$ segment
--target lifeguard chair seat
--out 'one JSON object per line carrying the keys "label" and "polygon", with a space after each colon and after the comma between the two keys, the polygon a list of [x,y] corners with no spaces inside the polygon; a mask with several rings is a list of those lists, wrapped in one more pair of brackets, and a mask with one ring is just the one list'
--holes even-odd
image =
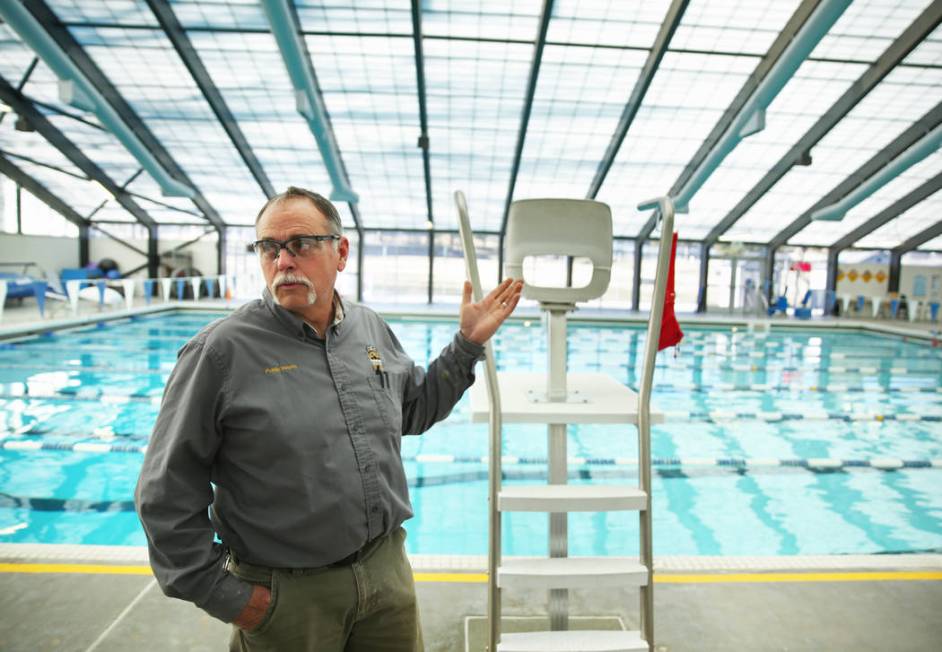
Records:
{"label": "lifeguard chair seat", "polygon": [[524,283],[523,297],[547,304],[573,304],[598,298],[607,290],[611,277],[613,235],[611,210],[608,205],[598,201],[583,199],[526,199],[513,202],[508,213],[507,234],[505,253],[505,276],[523,279],[523,262],[527,256],[567,256],[588,258],[594,267],[589,284],[582,287],[558,287],[542,286]]}

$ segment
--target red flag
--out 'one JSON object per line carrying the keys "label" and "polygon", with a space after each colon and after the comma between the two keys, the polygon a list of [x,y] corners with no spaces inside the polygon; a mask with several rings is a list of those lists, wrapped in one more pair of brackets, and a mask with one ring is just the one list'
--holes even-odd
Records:
{"label": "red flag", "polygon": [[678,234],[674,232],[672,240],[671,253],[667,278],[665,299],[663,310],[658,347],[659,351],[677,344],[683,339],[683,333],[676,318],[674,310],[675,296],[675,260]]}

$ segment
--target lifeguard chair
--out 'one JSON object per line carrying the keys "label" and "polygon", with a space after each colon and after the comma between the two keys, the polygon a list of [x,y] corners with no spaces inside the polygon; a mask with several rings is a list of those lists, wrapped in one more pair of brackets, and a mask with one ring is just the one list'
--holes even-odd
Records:
{"label": "lifeguard chair", "polygon": [[[601,297],[609,285],[612,261],[612,219],[609,207],[598,201],[566,199],[531,199],[512,202],[508,216],[504,266],[507,276],[523,278],[524,260],[532,256],[568,256],[589,258],[593,267],[591,279],[584,287],[546,287],[525,280],[523,297],[538,301],[544,313],[548,342],[547,373],[497,372],[491,343],[486,344],[485,383],[477,382],[471,389],[472,420],[490,422],[489,475],[489,529],[488,650],[502,652],[549,650],[586,650],[609,651],[653,650],[653,615],[651,521],[650,424],[663,418],[650,413],[649,405],[673,231],[673,206],[666,198],[657,203],[664,217],[658,268],[639,394],[604,373],[567,373],[567,314],[579,303]],[[639,479],[638,485],[569,485],[567,462],[567,425],[573,423],[637,424]],[[636,511],[639,515],[640,557],[570,557],[568,553],[568,512]],[[641,631],[569,630],[568,590],[620,588],[633,585],[640,588]],[[502,422],[547,424],[548,483],[501,487]],[[516,511],[549,513],[549,558],[501,558],[501,513]],[[501,634],[501,591],[517,589],[544,589],[549,591],[549,630]],[[468,274],[477,301],[482,295],[467,205],[462,192],[455,193]]]}

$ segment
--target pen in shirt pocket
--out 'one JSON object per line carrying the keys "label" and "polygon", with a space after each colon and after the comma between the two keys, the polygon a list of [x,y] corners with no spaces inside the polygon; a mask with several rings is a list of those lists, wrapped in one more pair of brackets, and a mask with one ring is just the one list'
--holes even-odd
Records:
{"label": "pen in shirt pocket", "polygon": [[374,372],[377,376],[383,388],[387,388],[389,383],[387,373],[384,369],[381,357],[376,347],[372,345],[365,347]]}

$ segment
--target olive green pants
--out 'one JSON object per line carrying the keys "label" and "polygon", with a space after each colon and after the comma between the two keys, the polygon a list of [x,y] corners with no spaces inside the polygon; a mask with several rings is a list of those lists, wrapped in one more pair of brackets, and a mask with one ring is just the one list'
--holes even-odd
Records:
{"label": "olive green pants", "polygon": [[230,652],[421,652],[423,645],[412,573],[404,548],[405,530],[400,529],[365,546],[359,559],[348,565],[313,569],[275,569],[256,566],[232,560],[230,571],[245,581],[269,587],[272,595],[271,604],[260,625],[250,632],[234,626],[230,644]]}

